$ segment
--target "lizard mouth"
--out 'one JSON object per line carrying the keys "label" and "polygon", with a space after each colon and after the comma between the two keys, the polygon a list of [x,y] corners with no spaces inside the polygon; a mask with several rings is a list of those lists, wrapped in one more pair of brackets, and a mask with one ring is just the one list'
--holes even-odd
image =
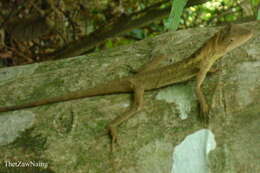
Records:
{"label": "lizard mouth", "polygon": [[222,45],[222,49],[226,50],[226,52],[230,51],[242,44],[249,40],[253,35],[252,31],[248,29],[238,25],[239,24],[231,24],[224,28],[218,42],[218,45]]}

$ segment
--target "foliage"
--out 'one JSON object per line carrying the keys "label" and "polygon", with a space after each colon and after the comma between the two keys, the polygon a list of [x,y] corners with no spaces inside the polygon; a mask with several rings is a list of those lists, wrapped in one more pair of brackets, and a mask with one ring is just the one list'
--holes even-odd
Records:
{"label": "foliage", "polygon": [[166,19],[165,26],[165,27],[171,30],[176,30],[178,28],[180,21],[183,10],[187,2],[187,0],[173,0],[172,5],[171,11],[169,17],[167,21]]}
{"label": "foliage", "polygon": [[252,7],[254,8],[256,14],[257,20],[260,20],[260,0],[251,0]]}
{"label": "foliage", "polygon": [[[130,16],[141,17],[152,10],[158,10],[171,9],[170,13],[161,20],[155,20],[151,23],[141,27],[132,28],[129,32],[106,39],[102,43],[88,51],[88,52],[101,50],[131,43],[137,40],[153,37],[170,29],[174,30],[202,26],[212,26],[242,20],[247,17],[253,16],[254,19],[260,19],[260,11],[259,6],[260,0],[252,0],[248,1],[236,0],[210,0],[202,5],[192,6],[186,9],[185,4],[191,2],[202,1],[200,0],[135,0],[77,0],[79,1],[67,0],[56,1],[50,0],[32,1],[16,0],[11,1],[3,0],[0,3],[0,60],[7,66],[26,64],[44,60],[47,55],[72,42],[83,38],[86,36],[96,32],[96,36],[120,20],[123,16]],[[44,11],[44,15],[36,17],[40,10]],[[42,16],[47,16],[43,21]],[[15,30],[14,28],[20,28]]]}

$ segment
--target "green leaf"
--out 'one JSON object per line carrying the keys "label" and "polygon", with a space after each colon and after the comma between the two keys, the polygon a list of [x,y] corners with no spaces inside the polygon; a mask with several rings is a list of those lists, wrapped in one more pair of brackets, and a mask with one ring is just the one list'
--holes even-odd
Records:
{"label": "green leaf", "polygon": [[166,21],[165,23],[165,27],[170,30],[177,30],[178,27],[180,22],[181,16],[182,13],[185,6],[187,2],[187,0],[173,0],[172,5],[171,11],[169,17]]}

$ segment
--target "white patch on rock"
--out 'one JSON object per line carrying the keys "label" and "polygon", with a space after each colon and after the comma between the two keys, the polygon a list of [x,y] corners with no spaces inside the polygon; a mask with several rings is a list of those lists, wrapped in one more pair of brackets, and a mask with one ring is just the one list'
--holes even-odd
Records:
{"label": "white patch on rock", "polygon": [[33,125],[33,121],[35,117],[35,116],[32,112],[26,111],[17,111],[15,112],[9,113],[9,112],[5,115],[1,115],[0,118],[0,146],[5,145],[6,145],[12,142],[18,137],[19,137],[20,133],[21,132],[29,128]]}
{"label": "white patch on rock", "polygon": [[188,115],[191,110],[191,105],[192,103],[195,99],[194,95],[192,91],[192,87],[191,86],[187,84],[183,85],[184,84],[178,84],[180,85],[176,85],[173,87],[169,87],[160,91],[156,97],[156,99],[160,100],[164,100],[169,103],[174,103],[178,106],[180,113],[179,117],[182,119],[184,119],[188,118]]}
{"label": "white patch on rock", "polygon": [[211,150],[214,150],[216,146],[216,141],[215,143],[214,135],[210,130],[202,129],[186,137],[183,142],[176,146],[173,155],[173,164],[171,173],[208,173],[210,172],[208,166],[208,160],[207,156]]}

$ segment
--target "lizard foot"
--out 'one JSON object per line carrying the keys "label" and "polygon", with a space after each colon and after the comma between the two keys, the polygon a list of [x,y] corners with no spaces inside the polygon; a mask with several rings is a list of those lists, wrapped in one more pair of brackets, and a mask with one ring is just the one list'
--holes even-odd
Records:
{"label": "lizard foot", "polygon": [[114,152],[115,150],[115,145],[117,142],[117,135],[116,128],[112,126],[109,126],[108,128],[109,134],[111,138],[111,151]]}

